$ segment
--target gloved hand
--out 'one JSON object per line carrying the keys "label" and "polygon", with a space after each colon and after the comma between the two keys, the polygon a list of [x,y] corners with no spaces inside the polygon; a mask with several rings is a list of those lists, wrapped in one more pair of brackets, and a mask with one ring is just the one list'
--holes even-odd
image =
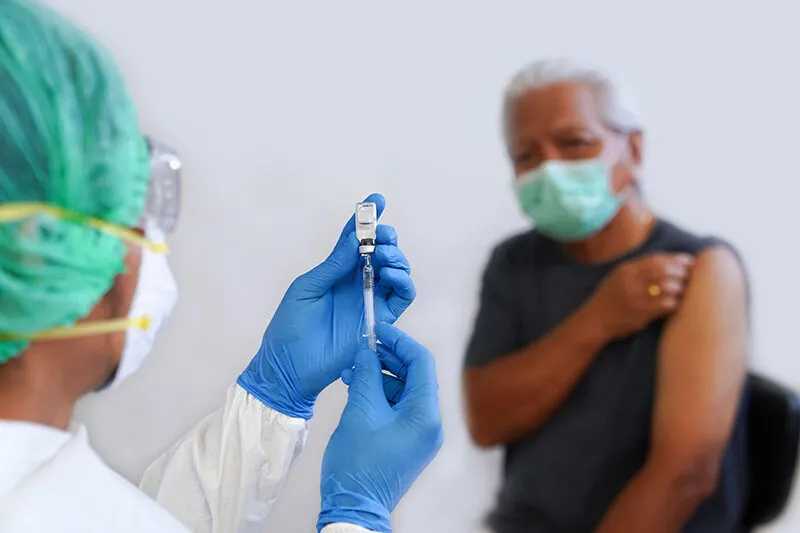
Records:
{"label": "gloved hand", "polygon": [[[342,377],[349,386],[349,397],[339,425],[333,434],[324,455],[321,478],[321,510],[318,522],[318,530],[331,523],[346,523],[358,525],[377,532],[387,533],[391,531],[390,513],[415,480],[434,457],[443,443],[443,434],[438,399],[438,387],[433,356],[429,351],[401,331],[387,324],[379,324],[376,328],[380,357],[367,349],[357,351],[354,370],[345,370]],[[381,362],[396,377],[387,376],[381,373]]]}
{"label": "gloved hand", "polygon": [[[319,393],[340,376],[343,369],[352,367],[353,356],[365,330],[361,269],[362,265],[358,251],[359,243],[355,235],[355,222],[352,216],[345,226],[333,251],[323,263],[295,280],[286,293],[264,335],[261,347],[238,380],[238,384],[269,407],[289,416],[308,419],[312,416],[314,403]],[[416,295],[408,261],[399,249],[396,231],[391,226],[379,225],[377,229],[376,248],[372,258],[375,271],[375,301],[376,321],[394,322],[412,303]],[[385,198],[376,194],[365,199],[376,203],[379,217],[385,208]]]}

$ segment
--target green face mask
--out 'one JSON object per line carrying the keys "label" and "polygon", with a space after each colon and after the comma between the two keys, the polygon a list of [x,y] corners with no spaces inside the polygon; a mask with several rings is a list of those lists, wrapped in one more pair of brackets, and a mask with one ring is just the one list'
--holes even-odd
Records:
{"label": "green face mask", "polygon": [[580,241],[601,230],[620,209],[627,195],[616,195],[610,188],[611,173],[607,164],[598,158],[578,161],[548,161],[519,177],[514,184],[521,208],[534,222],[538,231],[552,239],[564,242]]}

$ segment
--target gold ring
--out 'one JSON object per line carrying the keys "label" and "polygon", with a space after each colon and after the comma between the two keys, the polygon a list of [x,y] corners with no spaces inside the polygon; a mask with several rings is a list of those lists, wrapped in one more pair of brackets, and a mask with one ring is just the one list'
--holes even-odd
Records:
{"label": "gold ring", "polygon": [[648,292],[651,297],[658,297],[662,292],[662,291],[659,285],[655,284],[651,284],[648,288]]}

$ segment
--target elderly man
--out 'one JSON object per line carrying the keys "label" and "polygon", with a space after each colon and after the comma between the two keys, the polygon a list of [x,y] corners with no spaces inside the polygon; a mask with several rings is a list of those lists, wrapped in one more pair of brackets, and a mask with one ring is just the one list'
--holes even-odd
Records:
{"label": "elderly man", "polygon": [[619,88],[599,70],[565,62],[544,61],[525,68],[510,82],[505,101],[505,132],[520,204],[536,228],[503,242],[494,251],[484,274],[480,308],[467,354],[464,379],[471,435],[479,446],[505,445],[506,478],[488,523],[493,532],[724,533],[739,531],[745,487],[744,389],[749,332],[745,275],[734,251],[718,239],[695,236],[654,215],[642,197],[639,185],[643,155],[642,128]]}

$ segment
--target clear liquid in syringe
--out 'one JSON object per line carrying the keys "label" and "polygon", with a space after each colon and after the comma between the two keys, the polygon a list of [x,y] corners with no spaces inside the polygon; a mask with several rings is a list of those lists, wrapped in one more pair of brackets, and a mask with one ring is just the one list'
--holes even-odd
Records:
{"label": "clear liquid in syringe", "polygon": [[375,329],[374,285],[374,271],[371,262],[371,258],[369,254],[364,254],[363,281],[364,309],[365,323],[365,335],[367,338],[370,350],[377,351]]}

